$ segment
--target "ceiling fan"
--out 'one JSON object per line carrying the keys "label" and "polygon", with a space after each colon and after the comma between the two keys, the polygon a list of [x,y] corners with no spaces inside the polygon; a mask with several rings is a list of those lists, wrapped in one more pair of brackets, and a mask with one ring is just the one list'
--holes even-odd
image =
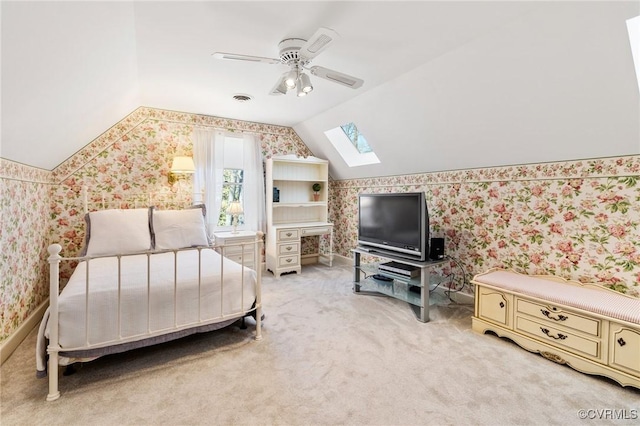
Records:
{"label": "ceiling fan", "polygon": [[287,38],[278,43],[279,59],[230,53],[216,52],[211,55],[215,58],[220,59],[251,62],[260,62],[270,64],[286,64],[290,69],[280,77],[270,92],[273,95],[279,95],[286,94],[289,89],[296,89],[297,96],[304,96],[311,92],[313,88],[309,77],[303,70],[308,70],[310,74],[354,89],[361,87],[364,81],[358,78],[320,66],[309,66],[310,62],[333,42],[340,37],[334,30],[321,27],[308,40],[297,38]]}

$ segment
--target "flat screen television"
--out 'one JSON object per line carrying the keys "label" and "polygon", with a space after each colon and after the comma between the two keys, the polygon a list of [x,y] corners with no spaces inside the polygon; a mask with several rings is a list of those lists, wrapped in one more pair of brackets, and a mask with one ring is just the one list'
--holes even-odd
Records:
{"label": "flat screen television", "polygon": [[429,215],[424,192],[403,193],[365,194],[359,195],[359,211],[358,244],[361,248],[419,261],[426,261],[429,256]]}

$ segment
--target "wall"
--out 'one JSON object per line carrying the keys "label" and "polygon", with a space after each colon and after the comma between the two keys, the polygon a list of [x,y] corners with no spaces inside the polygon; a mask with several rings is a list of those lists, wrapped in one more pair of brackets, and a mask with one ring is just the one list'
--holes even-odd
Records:
{"label": "wall", "polygon": [[[364,179],[336,181],[332,184],[330,215],[335,224],[334,248],[338,254],[351,257],[349,250],[357,244],[357,196],[362,193],[425,191],[430,215],[431,237],[446,237],[445,253],[457,259],[444,271],[457,273],[457,284],[461,285],[461,272],[456,263],[465,269],[467,282],[475,274],[493,267],[504,267],[531,274],[552,274],[585,282],[598,282],[624,293],[640,297],[640,160],[640,155],[591,160],[549,163]],[[466,286],[465,292],[472,293],[472,287]]]}
{"label": "wall", "polygon": [[[639,296],[640,266],[640,184],[640,156],[632,156],[582,161],[551,163],[330,182],[330,216],[335,225],[334,251],[347,257],[357,238],[357,196],[360,192],[425,191],[428,198],[433,236],[446,236],[448,254],[457,258],[464,267],[467,277],[494,266],[507,267],[530,273],[552,273],[579,280],[603,282],[629,294]],[[6,339],[48,297],[46,247],[51,242],[62,243],[64,256],[78,255],[84,235],[80,189],[85,184],[106,194],[124,194],[171,191],[166,178],[174,154],[188,154],[191,150],[190,133],[194,126],[207,126],[234,131],[255,132],[261,140],[263,157],[284,154],[310,155],[309,150],[291,128],[140,107],[51,172],[0,159],[0,239],[3,247],[0,268],[0,341]],[[459,270],[452,264],[450,268],[460,276]]]}
{"label": "wall", "polygon": [[0,159],[0,246],[2,254],[0,260],[0,343],[22,324],[48,297],[48,269],[46,265],[50,206],[51,172]]}
{"label": "wall", "polygon": [[[330,161],[330,175],[339,180],[417,173],[631,155],[639,154],[640,126],[640,100],[625,19],[640,15],[640,2],[595,2],[550,1],[540,2],[527,13],[427,62],[375,87],[369,87],[357,96],[296,125],[294,129],[314,153]],[[328,142],[323,132],[349,122],[355,122],[380,160],[380,164],[349,168]]]}

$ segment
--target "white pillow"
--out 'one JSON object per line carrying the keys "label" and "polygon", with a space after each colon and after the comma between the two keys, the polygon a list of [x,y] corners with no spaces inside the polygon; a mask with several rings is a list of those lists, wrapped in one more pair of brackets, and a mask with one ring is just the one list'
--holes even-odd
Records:
{"label": "white pillow", "polygon": [[87,246],[86,255],[90,256],[124,254],[147,250],[151,249],[151,239],[149,223],[149,208],[139,209],[113,209],[90,212],[87,218]]}
{"label": "white pillow", "polygon": [[152,231],[154,235],[156,250],[173,249],[201,246],[209,246],[209,241],[207,235],[205,221],[202,207],[182,210],[152,210]]}

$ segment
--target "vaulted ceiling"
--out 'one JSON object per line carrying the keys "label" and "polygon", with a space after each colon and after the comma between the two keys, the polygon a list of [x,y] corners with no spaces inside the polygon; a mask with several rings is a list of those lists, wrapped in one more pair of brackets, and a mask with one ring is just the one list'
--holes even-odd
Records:
{"label": "vaulted ceiling", "polygon": [[[296,2],[141,1],[135,2],[2,2],[2,138],[0,157],[51,170],[140,105],[293,127],[315,155],[330,159],[332,177],[340,179],[633,154],[640,152],[640,101],[625,21],[640,14],[640,2],[441,1],[375,2],[300,1]],[[268,95],[286,66],[217,60],[210,55],[217,51],[278,58],[278,41],[292,37],[307,39],[320,27],[332,28],[341,37],[311,63],[363,78],[365,85],[355,90],[312,76],[314,91],[306,97]],[[323,132],[354,120],[382,162],[378,165],[348,168]],[[231,97],[238,93],[251,95],[252,101],[240,103]]]}

